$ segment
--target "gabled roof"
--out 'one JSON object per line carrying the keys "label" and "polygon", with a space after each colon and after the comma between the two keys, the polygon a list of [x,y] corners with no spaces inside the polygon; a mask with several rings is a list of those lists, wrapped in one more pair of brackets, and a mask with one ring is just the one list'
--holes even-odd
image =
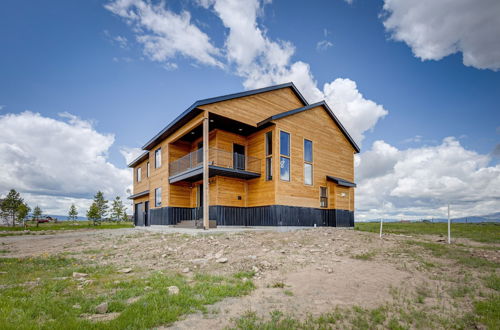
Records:
{"label": "gabled roof", "polygon": [[356,184],[352,182],[336,177],[326,175],[328,176],[326,176],[327,180],[328,180],[332,181],[341,186],[350,187],[356,187]]}
{"label": "gabled roof", "polygon": [[321,106],[325,109],[328,114],[335,122],[339,127],[350,143],[356,151],[356,153],[360,153],[360,149],[342,124],[329,107],[325,101],[315,103],[299,108],[280,113],[272,116],[258,123],[257,126],[261,126],[273,121],[305,111]]}
{"label": "gabled roof", "polygon": [[149,154],[149,152],[147,151],[145,152],[144,152],[135,159],[130,163],[129,162],[128,167],[133,167],[144,160],[148,158]]}
{"label": "gabled roof", "polygon": [[243,97],[267,92],[290,87],[297,97],[301,100],[304,105],[308,105],[309,104],[292,82],[286,83],[253,90],[216,97],[199,100],[195,102],[187,109],[177,117],[143,146],[143,150],[149,150],[156,145],[159,140],[162,140],[179,128],[202,111],[202,110],[197,107],[209,104]]}

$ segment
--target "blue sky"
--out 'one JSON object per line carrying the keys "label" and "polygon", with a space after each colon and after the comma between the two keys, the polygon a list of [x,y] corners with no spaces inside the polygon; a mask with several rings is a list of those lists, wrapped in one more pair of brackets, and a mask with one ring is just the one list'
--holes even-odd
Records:
{"label": "blue sky", "polygon": [[[440,32],[425,10],[439,15],[442,8],[427,0],[428,8],[415,8],[409,1],[312,1],[306,6],[300,1],[255,2],[255,6],[230,6],[231,0],[144,2],[139,0],[103,1],[6,1],[0,3],[0,115],[21,120],[21,113],[28,110],[49,121],[42,128],[50,135],[52,125],[72,120],[58,115],[65,112],[77,117],[70,124],[80,128],[86,125],[93,135],[114,136],[108,147],[97,151],[94,157],[104,157],[103,163],[119,172],[120,184],[109,190],[110,194],[123,194],[125,160],[123,154],[140,146],[195,100],[240,91],[248,88],[291,80],[311,99],[320,94],[336,107],[368,157],[387,150],[397,153],[396,160],[380,165],[382,169],[374,176],[365,175],[379,165],[367,169],[361,154],[357,177],[366,183],[366,193],[382,179],[407,161],[408,150],[439,155],[455,148],[465,156],[454,161],[476,162],[472,169],[480,175],[483,168],[497,178],[499,158],[492,153],[500,139],[500,64],[498,47],[490,47],[492,37],[500,45],[498,20],[486,21],[492,28],[465,35],[453,35],[453,30]],[[442,203],[449,189],[459,190],[462,185],[449,183],[457,179],[467,183],[462,174],[471,169],[460,168],[444,182],[442,195],[429,200],[404,187],[405,174],[385,192],[386,198],[374,202],[359,189],[358,207],[366,214],[394,216],[402,214],[425,215]],[[37,202],[45,195],[58,196],[57,190],[67,184],[44,178],[33,180],[30,170],[22,173],[27,183],[18,186]],[[180,16],[189,15],[183,22],[195,27],[208,41],[200,37],[189,46],[181,43],[189,37],[182,28],[165,32],[160,24],[151,26],[145,19],[149,14],[164,20],[165,26],[177,26],[169,20]],[[250,23],[249,40],[265,41],[259,50],[238,36],[249,26],[230,21],[232,10],[256,15],[254,26]],[[149,53],[138,37],[160,37],[169,41]],[[483,8],[472,10],[469,18],[471,26],[495,5],[485,0]],[[263,53],[272,47],[278,48],[285,64],[275,65]],[[259,54],[250,58],[251,64],[264,64],[256,80],[249,79],[249,71],[254,70],[246,61],[251,52]],[[75,192],[69,188],[60,190],[68,201],[90,195],[90,191]],[[499,206],[497,198],[478,208],[475,212],[490,212]],[[413,36],[411,27],[428,25],[435,32]],[[452,25],[458,17],[452,8],[440,17]],[[293,63],[307,63],[307,74],[294,74]],[[348,79],[331,88],[335,91],[330,95],[323,86],[338,78]],[[342,95],[351,92],[361,100],[356,104],[345,101],[345,110]],[[421,13],[413,23],[403,14],[413,11]],[[464,64],[466,54],[473,54],[474,61]],[[383,213],[376,204],[390,203]],[[435,164],[438,169],[451,160],[447,159]],[[0,156],[0,166],[12,159]],[[10,181],[5,179],[0,186],[5,191]],[[47,203],[46,208],[59,210],[58,205]],[[498,189],[491,188],[490,194],[500,196]],[[233,51],[238,47],[244,50],[244,56]],[[458,194],[457,199],[466,200],[471,198]],[[454,141],[442,142],[446,137],[453,137]],[[360,110],[362,115],[348,117]],[[459,1],[472,6],[471,1]],[[413,209],[407,205],[421,205]],[[189,47],[201,46],[192,51]]]}

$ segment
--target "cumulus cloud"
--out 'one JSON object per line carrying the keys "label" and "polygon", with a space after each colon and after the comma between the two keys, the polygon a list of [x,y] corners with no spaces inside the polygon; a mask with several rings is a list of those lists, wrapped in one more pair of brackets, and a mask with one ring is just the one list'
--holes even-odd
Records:
{"label": "cumulus cloud", "polygon": [[0,192],[4,193],[13,188],[28,195],[31,201],[41,204],[42,199],[48,201],[44,205],[48,212],[62,212],[61,207],[74,202],[84,206],[97,190],[101,190],[109,198],[116,196],[125,197],[127,188],[131,183],[131,172],[127,169],[119,168],[109,162],[107,153],[114,142],[114,135],[98,133],[94,128],[92,122],[81,119],[68,113],[63,113],[60,120],[42,116],[37,113],[27,111],[19,114],[7,114],[0,117]]}
{"label": "cumulus cloud", "polygon": [[490,157],[464,148],[456,138],[448,137],[443,140],[441,144],[434,146],[400,150],[383,141],[374,142],[371,149],[361,154],[356,170],[358,183],[357,195],[358,217],[368,219],[379,217],[402,218],[441,217],[445,215],[447,202],[452,204],[453,216],[481,215],[499,211],[500,195],[500,165],[490,166]]}
{"label": "cumulus cloud", "polygon": [[500,70],[500,0],[447,0],[443,1],[427,0],[414,1],[410,0],[384,0],[384,19],[383,23],[386,29],[395,40],[404,42],[410,46],[415,56],[423,60],[439,60],[448,55],[461,52],[463,56],[463,64],[481,69]]}
{"label": "cumulus cloud", "polygon": [[325,51],[329,48],[333,46],[333,43],[327,40],[320,40],[316,45],[317,52],[318,51]]}
{"label": "cumulus cloud", "polygon": [[106,9],[126,20],[129,25],[131,25],[136,35],[137,41],[143,44],[145,54],[154,61],[163,62],[175,57],[178,53],[183,56],[191,58],[203,64],[222,67],[222,63],[217,58],[220,54],[220,50],[210,42],[210,38],[191,22],[191,16],[189,12],[183,11],[179,14],[172,12],[164,7],[164,3],[160,3],[156,5],[148,1],[136,0],[116,0],[105,5]]}
{"label": "cumulus cloud", "polygon": [[140,148],[134,148],[126,147],[122,147],[121,149],[120,147],[120,152],[125,159],[127,164],[131,163],[134,160],[142,154],[145,151]]}

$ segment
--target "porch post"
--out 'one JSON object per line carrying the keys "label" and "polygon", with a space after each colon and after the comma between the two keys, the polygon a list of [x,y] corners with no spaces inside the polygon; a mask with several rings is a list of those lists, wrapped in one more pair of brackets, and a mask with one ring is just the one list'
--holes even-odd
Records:
{"label": "porch post", "polygon": [[208,114],[206,111],[203,121],[203,226],[205,230],[209,229],[209,170],[208,166],[209,158],[209,125]]}

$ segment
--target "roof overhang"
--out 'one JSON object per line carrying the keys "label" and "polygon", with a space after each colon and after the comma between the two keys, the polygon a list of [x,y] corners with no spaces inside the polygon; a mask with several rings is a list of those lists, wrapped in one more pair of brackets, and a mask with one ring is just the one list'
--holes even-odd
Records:
{"label": "roof overhang", "polygon": [[145,160],[149,157],[149,152],[147,151],[145,152],[144,152],[130,163],[129,162],[128,167],[134,167],[141,162]]}
{"label": "roof overhang", "polygon": [[243,97],[267,92],[285,88],[290,88],[305,106],[309,104],[292,82],[282,84],[238,93],[200,100],[199,100],[194,103],[157,134],[143,146],[143,150],[150,150],[161,141],[181,127],[190,120],[203,111],[204,110],[197,108],[200,106]]}
{"label": "roof overhang", "polygon": [[352,182],[336,177],[326,175],[327,180],[332,181],[337,184],[341,186],[350,187],[356,187],[356,184]]}
{"label": "roof overhang", "polygon": [[130,196],[129,195],[128,199],[134,199],[148,195],[149,195],[149,190],[147,190]]}
{"label": "roof overhang", "polygon": [[345,136],[352,146],[357,153],[359,153],[360,149],[340,121],[335,115],[328,105],[325,101],[321,101],[316,103],[299,108],[280,113],[272,116],[258,123],[257,126],[267,125],[272,122],[279,119],[289,116],[321,106],[323,107],[328,114],[339,127],[341,131]]}

